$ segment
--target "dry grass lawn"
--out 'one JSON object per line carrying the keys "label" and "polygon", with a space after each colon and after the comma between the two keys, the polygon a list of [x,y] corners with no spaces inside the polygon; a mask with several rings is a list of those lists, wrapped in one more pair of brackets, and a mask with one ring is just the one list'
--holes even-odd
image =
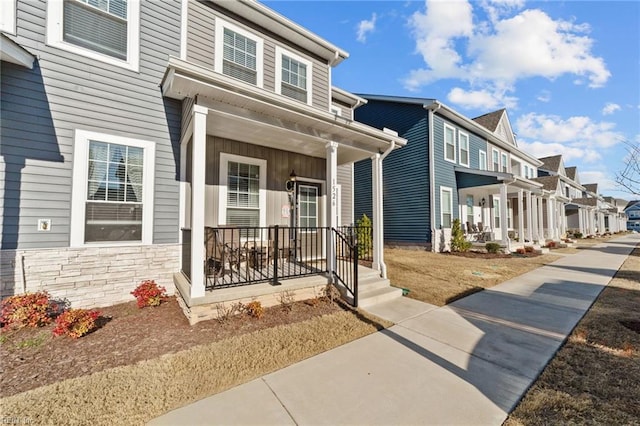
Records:
{"label": "dry grass lawn", "polygon": [[637,247],[570,336],[568,340],[531,388],[507,420],[504,426],[529,425],[582,424],[605,425],[640,425],[640,248]]}
{"label": "dry grass lawn", "polygon": [[166,412],[248,381],[371,333],[391,325],[359,312],[346,311],[314,318],[303,322],[280,326],[246,334],[153,359],[59,382],[0,399],[0,416],[4,419],[18,419],[24,424],[81,424],[104,425],[125,424],[129,425],[142,424]]}
{"label": "dry grass lawn", "polygon": [[408,296],[414,299],[440,306],[444,305],[464,296],[480,290],[494,286],[506,280],[557,260],[560,256],[552,254],[547,254],[534,257],[520,257],[487,259],[479,258],[469,258],[418,250],[398,249],[385,249],[385,260],[388,270],[388,276],[392,285],[410,290]]}

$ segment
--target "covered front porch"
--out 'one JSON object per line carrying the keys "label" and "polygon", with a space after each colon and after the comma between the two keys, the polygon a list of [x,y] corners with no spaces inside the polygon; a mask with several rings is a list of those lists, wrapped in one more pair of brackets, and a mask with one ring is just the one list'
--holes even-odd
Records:
{"label": "covered front porch", "polygon": [[[352,293],[357,263],[354,259],[352,231],[339,228],[341,199],[345,197],[338,182],[338,168],[364,158],[373,158],[373,176],[382,181],[382,158],[393,149],[407,143],[394,132],[378,130],[339,116],[316,108],[171,57],[163,85],[164,95],[182,99],[180,224],[182,248],[181,270],[176,276],[176,285],[188,310],[222,299],[235,300],[264,297],[273,299],[274,295],[290,289],[311,288],[317,290],[318,283],[339,283]],[[382,187],[376,180],[372,196],[379,204],[374,210],[370,252],[372,268],[384,275],[382,243]],[[347,270],[348,264],[356,267]]]}

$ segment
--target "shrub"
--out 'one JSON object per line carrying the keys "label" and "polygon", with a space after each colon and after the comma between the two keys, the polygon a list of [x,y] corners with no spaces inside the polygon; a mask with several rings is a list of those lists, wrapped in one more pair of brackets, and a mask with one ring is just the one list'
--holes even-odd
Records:
{"label": "shrub", "polygon": [[373,245],[372,226],[372,222],[370,218],[365,214],[363,214],[361,219],[358,220],[356,224],[356,234],[358,245],[358,254],[359,258],[367,258],[372,252]]}
{"label": "shrub", "polygon": [[466,252],[471,248],[471,243],[465,239],[464,234],[462,230],[460,220],[456,218],[453,220],[452,227],[452,234],[450,246],[452,252]]}
{"label": "shrub", "polygon": [[278,294],[278,300],[283,310],[289,312],[293,309],[293,305],[295,301],[295,292],[291,290],[284,290]]}
{"label": "shrub", "polygon": [[499,252],[501,247],[499,243],[489,242],[490,243],[486,243],[485,247],[488,253],[497,253]]}
{"label": "shrub", "polygon": [[556,243],[554,241],[550,241],[548,242],[546,247],[551,249],[552,248],[556,248]]}
{"label": "shrub", "polygon": [[2,300],[1,306],[0,325],[5,328],[40,327],[50,323],[57,310],[57,306],[51,299],[49,294],[45,291],[28,293],[8,297]]}
{"label": "shrub", "polygon": [[532,246],[525,246],[525,248],[524,249],[526,253],[533,253],[534,251],[534,247]]}
{"label": "shrub", "polygon": [[67,335],[73,338],[79,338],[89,333],[97,328],[96,321],[100,315],[100,312],[91,310],[81,309],[71,309],[64,312],[56,318],[56,326],[53,331],[54,336]]}
{"label": "shrub", "polygon": [[516,253],[521,254],[525,254],[526,252],[527,251],[523,248],[517,248],[516,251]]}
{"label": "shrub", "polygon": [[141,308],[149,306],[157,306],[161,304],[161,302],[167,299],[166,289],[163,287],[156,284],[154,280],[146,280],[139,284],[131,294],[137,299],[137,306]]}
{"label": "shrub", "polygon": [[253,301],[249,303],[244,307],[245,312],[250,316],[254,318],[259,319],[263,316],[264,312],[264,309],[259,301]]}

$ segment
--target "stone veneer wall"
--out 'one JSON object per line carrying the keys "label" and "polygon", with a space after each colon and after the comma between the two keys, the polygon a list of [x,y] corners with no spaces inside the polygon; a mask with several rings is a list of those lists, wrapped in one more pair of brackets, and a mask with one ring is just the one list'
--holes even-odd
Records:
{"label": "stone veneer wall", "polygon": [[0,297],[23,293],[26,287],[27,292],[46,290],[54,297],[68,300],[73,308],[89,308],[112,305],[135,300],[130,293],[141,281],[151,279],[167,289],[167,294],[174,294],[173,274],[179,270],[180,256],[180,246],[176,244],[156,244],[158,245],[103,247],[15,250],[0,250]]}

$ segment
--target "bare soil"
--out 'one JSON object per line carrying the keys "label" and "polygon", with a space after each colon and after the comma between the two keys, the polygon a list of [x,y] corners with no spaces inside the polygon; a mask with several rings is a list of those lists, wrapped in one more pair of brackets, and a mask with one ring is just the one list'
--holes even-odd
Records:
{"label": "bare soil", "polygon": [[266,308],[262,317],[257,319],[245,314],[234,316],[225,321],[209,320],[190,326],[175,298],[171,298],[157,307],[138,308],[135,301],[98,309],[101,313],[101,327],[92,333],[76,340],[66,336],[56,337],[52,335],[53,324],[40,328],[26,328],[0,333],[0,397],[4,397],[70,378],[86,375],[119,366],[133,364],[200,345],[284,324],[298,323],[308,319],[350,309],[337,301],[331,302],[325,298],[313,299],[315,303],[310,301],[294,303],[289,309],[279,306]]}

